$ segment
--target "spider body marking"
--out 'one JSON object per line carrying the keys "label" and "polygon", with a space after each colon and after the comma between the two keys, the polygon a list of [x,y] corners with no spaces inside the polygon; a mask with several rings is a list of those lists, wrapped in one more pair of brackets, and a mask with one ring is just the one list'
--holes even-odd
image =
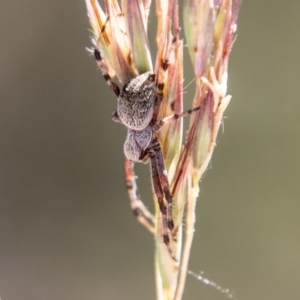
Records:
{"label": "spider body marking", "polygon": [[124,85],[122,89],[118,98],[117,114],[124,125],[128,128],[134,130],[140,131],[146,128],[149,124],[152,119],[156,95],[155,75],[149,72],[146,72],[132,79]]}

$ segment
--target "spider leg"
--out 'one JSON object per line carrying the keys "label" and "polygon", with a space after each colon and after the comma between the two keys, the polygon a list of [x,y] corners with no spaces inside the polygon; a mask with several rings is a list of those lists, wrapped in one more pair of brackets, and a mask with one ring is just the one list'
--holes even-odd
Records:
{"label": "spider leg", "polygon": [[97,62],[99,68],[107,84],[113,91],[116,96],[119,97],[120,93],[120,89],[118,85],[114,82],[109,74],[109,71],[107,63],[102,56],[100,50],[99,52],[97,45],[94,50],[94,55]]}
{"label": "spider leg", "polygon": [[154,225],[155,221],[154,217],[145,206],[142,201],[141,201],[137,195],[137,188],[133,166],[133,163],[130,161],[125,157],[125,162],[124,166],[125,172],[125,178],[126,188],[129,196],[131,209],[132,209],[133,213],[136,218],[148,231],[154,235],[155,234],[155,230]]}
{"label": "spider leg", "polygon": [[122,123],[122,122],[117,112],[117,109],[114,109],[111,116],[113,121],[118,123]]}
{"label": "spider leg", "polygon": [[169,244],[170,240],[168,233],[167,220],[167,209],[164,202],[164,193],[161,184],[158,168],[156,156],[156,151],[151,147],[150,146],[148,151],[151,162],[152,178],[154,190],[157,197],[158,202],[159,206],[162,216],[162,234],[164,243],[167,245]]}
{"label": "spider leg", "polygon": [[163,155],[162,153],[160,144],[157,138],[154,138],[153,142],[153,149],[155,152],[155,154],[157,169],[161,186],[161,188],[163,191],[165,198],[167,202],[167,213],[166,211],[167,219],[167,225],[170,230],[173,230],[174,226],[174,224],[172,214],[172,206],[173,198],[171,194],[168,180],[167,176],[167,172],[165,167]]}
{"label": "spider leg", "polygon": [[157,93],[156,100],[154,105],[153,120],[156,121],[159,113],[160,104],[161,104],[163,98],[163,94],[164,84],[165,83],[161,82],[157,84]]}
{"label": "spider leg", "polygon": [[169,65],[169,59],[170,53],[171,55],[173,40],[171,43],[170,40],[167,44],[166,49],[162,49],[158,55],[161,56],[157,58],[156,67],[156,71],[157,75],[156,77],[157,89],[157,93],[156,100],[154,105],[153,120],[156,121],[158,117],[161,103],[163,99],[164,95],[164,90],[166,73],[167,73]]}
{"label": "spider leg", "polygon": [[192,113],[197,111],[201,109],[201,106],[199,106],[194,108],[193,108],[179,114],[174,114],[167,116],[164,118],[160,120],[157,120],[155,124],[153,126],[153,130],[154,132],[158,132],[161,127],[166,124],[172,121],[177,120],[188,115],[192,114]]}
{"label": "spider leg", "polygon": [[158,52],[155,65],[156,82],[157,88],[157,95],[154,107],[153,121],[156,121],[159,115],[161,102],[163,101],[164,95],[164,90],[165,84],[168,80],[168,74],[167,74],[170,64],[174,63],[172,57],[172,53],[174,53],[179,37],[178,36],[179,31],[179,27],[174,24],[176,28],[175,32],[175,36],[167,34],[162,34],[160,41],[158,45]]}

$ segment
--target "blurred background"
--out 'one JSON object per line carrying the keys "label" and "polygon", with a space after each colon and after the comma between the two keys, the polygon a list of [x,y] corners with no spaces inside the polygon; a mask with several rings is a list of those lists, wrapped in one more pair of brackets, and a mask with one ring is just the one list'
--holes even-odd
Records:
{"label": "blurred background", "polygon": [[[84,1],[24,1],[0,1],[0,267],[0,296],[2,300],[76,300],[155,299],[153,255],[153,238],[135,220],[130,210],[123,182],[123,144],[126,132],[122,126],[111,121],[111,111],[116,107],[116,100],[101,76],[92,57],[88,55],[84,47],[91,46],[88,20]],[[300,300],[300,160],[299,156],[300,136],[300,112],[299,74],[300,66],[299,1],[267,1],[251,0],[243,3],[238,24],[238,36],[232,52],[229,71],[229,92],[233,97],[225,115],[224,132],[220,132],[217,145],[210,167],[201,183],[201,192],[197,207],[197,220],[195,237],[189,268],[196,273],[204,271],[206,277],[235,292],[239,300]],[[226,300],[226,296],[189,276],[183,300]],[[148,166],[137,166],[139,191],[146,204],[152,208]],[[187,67],[185,78],[186,85],[192,80],[192,71]],[[190,106],[193,93],[185,93],[186,108]],[[152,19],[149,26],[154,28],[156,22]]]}

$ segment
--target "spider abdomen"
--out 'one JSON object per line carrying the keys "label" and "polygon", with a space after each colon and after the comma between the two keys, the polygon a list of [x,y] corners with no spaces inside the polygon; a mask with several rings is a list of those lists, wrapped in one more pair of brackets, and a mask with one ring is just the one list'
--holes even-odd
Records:
{"label": "spider abdomen", "polygon": [[136,77],[130,80],[122,89],[118,99],[117,113],[123,124],[128,128],[134,130],[140,131],[147,127],[150,122],[152,118],[153,114],[154,105],[156,97],[156,92],[155,75],[150,72],[147,72]]}
{"label": "spider abdomen", "polygon": [[125,155],[130,161],[137,162],[145,162],[145,156],[147,156],[145,152],[149,145],[152,140],[153,132],[151,127],[147,126],[146,128],[140,131],[136,131],[134,130],[128,129],[127,137],[125,142],[124,145],[124,151]]}

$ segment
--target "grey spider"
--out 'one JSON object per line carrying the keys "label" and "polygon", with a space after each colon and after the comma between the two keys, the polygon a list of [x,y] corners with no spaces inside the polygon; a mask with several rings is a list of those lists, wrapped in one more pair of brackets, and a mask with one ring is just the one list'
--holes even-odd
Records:
{"label": "grey spider", "polygon": [[[94,50],[94,55],[103,76],[107,83],[112,89],[118,100],[117,105],[117,109],[113,112],[112,119],[123,124],[127,129],[127,136],[124,145],[124,152],[127,159],[133,163],[138,162],[147,163],[150,159],[154,191],[157,197],[162,219],[162,234],[164,243],[168,245],[170,241],[168,230],[172,231],[174,227],[172,212],[172,202],[173,200],[169,185],[163,156],[158,138],[156,136],[157,131],[166,123],[172,120],[175,120],[199,109],[199,107],[194,108],[180,114],[174,114],[165,118],[160,120],[156,120],[155,112],[160,105],[159,100],[163,90],[163,83],[157,84],[155,80],[155,73],[147,72],[131,79],[120,89],[116,83],[112,81],[108,71],[108,67],[100,52],[96,47]],[[142,213],[139,207],[132,206],[136,216]],[[128,184],[127,189],[133,188],[132,184]]]}

